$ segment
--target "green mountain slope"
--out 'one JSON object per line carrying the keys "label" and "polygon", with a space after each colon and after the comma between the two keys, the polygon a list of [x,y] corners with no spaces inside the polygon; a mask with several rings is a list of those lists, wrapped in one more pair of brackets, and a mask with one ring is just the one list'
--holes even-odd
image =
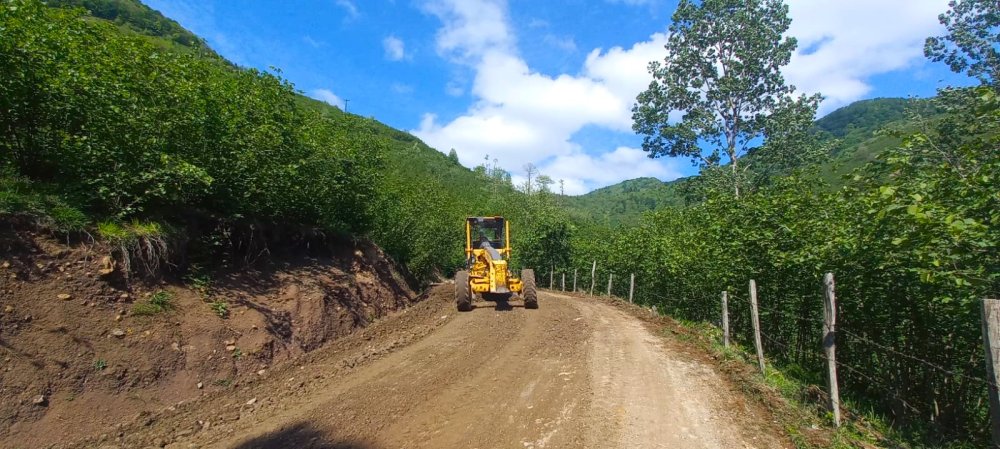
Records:
{"label": "green mountain slope", "polygon": [[838,155],[840,151],[853,148],[870,139],[880,129],[888,125],[908,119],[906,114],[914,112],[927,113],[932,111],[928,100],[911,98],[878,98],[858,101],[838,109],[817,120],[815,124],[815,131],[824,135],[827,140],[838,139],[842,142],[833,152],[834,157]]}
{"label": "green mountain slope", "polygon": [[[820,176],[832,184],[838,185],[842,176],[874,159],[883,151],[901,143],[898,138],[878,132],[883,129],[894,129],[911,132],[917,126],[907,114],[914,112],[933,117],[934,113],[927,99],[878,98],[859,101],[836,110],[816,121],[813,129],[820,137],[821,143],[831,143],[830,159],[820,167]],[[614,225],[635,223],[644,212],[665,206],[684,204],[690,196],[689,192],[697,181],[698,177],[690,177],[664,183],[654,178],[639,178],[602,188],[581,196],[566,197],[561,200],[575,219],[592,219],[602,223]]]}
{"label": "green mountain slope", "polygon": [[654,178],[637,178],[595,190],[584,195],[560,197],[560,202],[575,220],[592,220],[605,225],[634,224],[644,212],[667,206],[679,206],[685,204],[685,189],[690,183],[692,178],[684,178],[666,183]]}
{"label": "green mountain slope", "polygon": [[245,253],[311,247],[331,236],[373,239],[422,282],[447,274],[463,263],[461,229],[464,216],[503,214],[513,222],[522,265],[550,266],[537,261],[546,254],[568,254],[544,249],[564,229],[563,213],[555,208],[551,194],[526,196],[514,189],[505,171],[464,168],[410,134],[301,95],[290,83],[271,73],[237,67],[210,50],[199,38],[136,0],[12,0],[12,7],[0,9],[0,28],[4,29],[0,55],[12,63],[0,65],[0,129],[7,131],[0,139],[0,214],[25,215],[56,233],[86,233],[139,246],[145,238],[172,239],[202,261],[249,260]]}
{"label": "green mountain slope", "polygon": [[201,38],[184,28],[175,21],[164,16],[159,12],[135,0],[48,0],[44,3],[50,6],[68,8],[74,7],[86,9],[94,17],[109,21],[127,30],[146,36],[156,38],[163,44],[169,47],[179,48],[188,48],[203,54],[219,57]]}

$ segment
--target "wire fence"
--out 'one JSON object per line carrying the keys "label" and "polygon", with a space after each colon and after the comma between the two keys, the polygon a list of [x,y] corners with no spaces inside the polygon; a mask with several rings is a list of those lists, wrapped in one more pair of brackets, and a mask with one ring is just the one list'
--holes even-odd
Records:
{"label": "wire fence", "polygon": [[[863,330],[837,323],[831,336],[839,357],[831,358],[822,351],[827,323],[823,313],[821,293],[814,298],[798,298],[790,304],[804,306],[796,309],[780,302],[759,301],[756,305],[761,324],[755,329],[762,341],[762,351],[767,359],[778,365],[792,363],[805,367],[804,381],[818,384],[824,381],[824,366],[834,365],[841,375],[837,381],[845,397],[857,404],[866,404],[881,410],[894,420],[904,415],[909,420],[920,419],[933,423],[942,418],[942,404],[971,403],[982,406],[989,390],[997,391],[998,385],[988,377],[972,374],[983,371],[983,360],[972,356],[968,363],[952,368],[916,354],[913,348],[897,346],[885,341],[877,341]],[[687,319],[706,321],[722,327],[721,293],[692,291],[680,286],[671,291],[662,287],[663,283],[646,282],[629,274],[604,269],[601,273],[589,266],[584,269],[561,270],[572,274],[572,281],[565,281],[579,292],[613,296],[645,306],[655,305],[657,312]],[[733,341],[746,347],[754,346],[754,329],[751,311],[753,305],[749,297],[730,290],[728,297],[728,312],[730,333]],[[848,415],[861,416],[858,410],[847,409],[836,397],[836,401]],[[923,384],[913,385],[902,379],[923,378]],[[780,292],[769,291],[767,297],[780,298]],[[945,386],[949,388],[926,388],[926,385]],[[566,289],[557,281],[551,287]]]}

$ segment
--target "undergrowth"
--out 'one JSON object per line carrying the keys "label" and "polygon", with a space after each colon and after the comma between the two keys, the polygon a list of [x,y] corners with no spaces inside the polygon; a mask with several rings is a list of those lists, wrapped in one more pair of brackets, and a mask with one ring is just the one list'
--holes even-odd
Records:
{"label": "undergrowth", "polygon": [[173,307],[172,303],[173,295],[166,291],[161,290],[153,294],[147,301],[134,304],[132,308],[132,315],[141,316],[145,316],[154,315],[172,309]]}
{"label": "undergrowth", "polygon": [[70,201],[54,193],[49,192],[50,188],[38,183],[32,182],[0,169],[0,215],[26,218],[41,230],[67,237],[72,235],[81,236],[92,241],[95,236],[111,246],[112,255],[120,261],[123,273],[127,276],[132,273],[137,264],[151,274],[156,273],[160,266],[170,255],[170,242],[177,234],[176,230],[159,222],[134,220],[130,222],[108,221],[98,221],[80,209],[70,205]]}
{"label": "undergrowth", "polygon": [[[851,401],[842,399],[842,426],[834,428],[832,414],[826,408],[827,398],[823,388],[803,380],[794,374],[800,370],[793,366],[777,366],[765,361],[765,375],[760,375],[756,356],[751,348],[747,349],[731,340],[729,348],[723,347],[721,330],[708,323],[679,320],[679,325],[689,332],[684,340],[696,342],[721,362],[724,368],[734,379],[738,387],[748,396],[760,402],[772,411],[796,447],[800,449],[836,448],[872,448],[885,447],[906,449],[924,447],[906,442],[906,438],[894,430],[883,417]],[[775,401],[784,406],[775,407]],[[963,446],[946,446],[955,449]]]}
{"label": "undergrowth", "polygon": [[91,221],[84,212],[71,206],[60,196],[46,192],[31,182],[4,172],[0,169],[0,214],[13,216],[17,215],[29,218],[39,227],[54,232],[64,234],[82,232],[90,225]]}

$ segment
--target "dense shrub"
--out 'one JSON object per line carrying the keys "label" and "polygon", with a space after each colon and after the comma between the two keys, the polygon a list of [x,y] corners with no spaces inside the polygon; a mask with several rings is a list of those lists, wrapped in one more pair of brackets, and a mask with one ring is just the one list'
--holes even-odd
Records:
{"label": "dense shrub", "polygon": [[102,21],[84,20],[84,11],[46,7],[36,1],[13,1],[0,8],[0,61],[0,157],[0,166],[52,190],[92,215],[123,220],[141,216],[176,219],[195,214],[222,220],[245,220],[315,228],[338,233],[363,233],[372,225],[370,203],[375,198],[384,146],[357,119],[343,114],[333,117],[297,106],[294,88],[275,75],[254,70],[239,70],[215,59],[167,50]]}
{"label": "dense shrub", "polygon": [[[898,423],[925,430],[931,439],[986,441],[987,400],[979,313],[980,299],[1000,297],[1000,195],[996,187],[1000,170],[1000,103],[992,87],[942,92],[934,103],[945,115],[929,122],[914,118],[921,131],[903,137],[903,144],[854,174],[844,189],[834,191],[820,182],[815,174],[805,172],[779,180],[738,200],[723,192],[712,193],[704,203],[692,207],[664,209],[646,216],[640,224],[608,236],[593,232],[578,235],[574,242],[574,264],[585,270],[597,259],[605,283],[609,266],[620,278],[634,272],[639,277],[637,299],[683,318],[718,322],[720,291],[729,290],[733,326],[739,340],[752,345],[746,283],[754,278],[759,286],[762,331],[767,354],[814,383],[824,384],[824,362],[820,350],[822,315],[822,277],[825,272],[835,272],[838,292],[838,361],[848,367],[841,370],[841,394],[874,406]],[[627,294],[628,283],[618,282],[617,294]]]}

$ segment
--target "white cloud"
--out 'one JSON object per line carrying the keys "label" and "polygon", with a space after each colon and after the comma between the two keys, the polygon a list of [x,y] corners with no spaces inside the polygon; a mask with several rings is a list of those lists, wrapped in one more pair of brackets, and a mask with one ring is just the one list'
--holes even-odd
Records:
{"label": "white cloud", "polygon": [[[618,148],[596,156],[590,155],[601,148],[583,148],[570,140],[584,126],[593,125],[610,130],[629,132],[631,125],[631,106],[636,95],[648,85],[647,59],[657,47],[662,51],[659,35],[630,49],[613,48],[604,53],[600,48],[590,53],[580,75],[549,76],[533,71],[518,54],[510,31],[504,2],[488,0],[430,0],[424,9],[440,18],[444,24],[437,36],[437,48],[441,55],[472,70],[475,74],[470,90],[476,100],[465,114],[442,124],[434,114],[427,114],[413,133],[436,148],[457,148],[462,162],[470,166],[479,163],[488,154],[519,176],[523,165],[530,162],[541,167],[543,173],[566,181],[566,193],[584,193],[593,188],[644,175],[673,179],[680,174],[667,168],[669,163],[647,159],[641,150]],[[457,85],[449,83],[448,90],[458,94]],[[640,157],[623,158],[624,154]]]}
{"label": "white cloud", "polygon": [[335,106],[343,110],[345,106],[344,100],[328,89],[314,89],[308,93],[313,98],[325,102],[333,106]]}
{"label": "white cloud", "polygon": [[[459,117],[442,120],[432,113],[425,114],[414,134],[438,149],[456,148],[464,165],[478,164],[487,154],[512,171],[515,179],[523,179],[522,166],[530,162],[555,179],[565,179],[567,193],[578,193],[642,175],[668,180],[678,177],[687,160],[648,159],[641,150],[627,147],[607,148],[584,147],[571,138],[585,126],[611,133],[631,133],[631,108],[638,93],[649,86],[648,63],[665,57],[666,33],[657,33],[629,47],[590,50],[579,73],[550,76],[532,69],[519,54],[504,0],[424,0],[423,10],[443,21],[436,37],[438,54],[475,74],[467,89],[452,81],[445,88],[452,95],[470,93],[474,101]],[[789,32],[800,40],[799,50],[784,72],[787,79],[805,93],[822,92],[827,98],[820,110],[824,112],[861,98],[872,89],[867,82],[874,75],[917,65],[921,59],[923,38],[938,33],[937,14],[947,8],[946,0],[914,0],[902,9],[895,0],[843,0],[835,2],[789,0],[793,24]],[[619,1],[634,5],[653,3],[641,0]]]}
{"label": "white cloud", "polygon": [[541,40],[548,45],[565,52],[575,52],[577,49],[577,44],[572,36],[561,37],[551,34],[546,34]]}
{"label": "white cloud", "polygon": [[386,58],[392,61],[400,61],[406,57],[404,41],[391,35],[383,39],[383,46]]}
{"label": "white cloud", "polygon": [[922,51],[925,38],[940,32],[937,16],[948,8],[946,0],[908,0],[904,5],[897,0],[840,0],[836,1],[788,0],[790,15],[793,19],[788,34],[798,39],[799,47],[791,62],[783,71],[787,80],[801,91],[809,93],[822,92],[826,98],[820,112],[826,112],[865,97],[873,89],[868,81],[871,76],[896,70],[912,68],[925,61]]}
{"label": "white cloud", "polygon": [[621,146],[612,151],[595,156],[579,152],[557,157],[541,166],[540,171],[555,179],[566,179],[565,193],[572,195],[587,193],[596,186],[604,186],[616,183],[626,179],[632,179],[640,177],[653,177],[663,180],[675,179],[682,176],[681,167],[688,162],[677,159],[660,159],[652,160],[647,157],[647,153],[640,149]]}
{"label": "white cloud", "polygon": [[474,59],[489,49],[507,51],[512,51],[515,42],[507,23],[506,1],[502,0],[427,0],[423,5],[423,10],[436,16],[442,21],[444,26],[437,33],[436,42],[439,53],[457,60],[467,60]]}
{"label": "white cloud", "polygon": [[656,32],[649,40],[637,43],[628,49],[614,47],[604,51],[598,47],[589,53],[584,64],[584,74],[590,78],[599,81],[618,96],[626,101],[626,108],[620,112],[618,128],[624,130],[631,130],[631,107],[634,103],[637,95],[648,87],[652,79],[647,69],[649,62],[662,59],[665,55],[666,34]]}
{"label": "white cloud", "polygon": [[336,0],[335,4],[344,10],[346,15],[346,19],[353,20],[359,18],[359,11],[356,5],[350,0]]}

